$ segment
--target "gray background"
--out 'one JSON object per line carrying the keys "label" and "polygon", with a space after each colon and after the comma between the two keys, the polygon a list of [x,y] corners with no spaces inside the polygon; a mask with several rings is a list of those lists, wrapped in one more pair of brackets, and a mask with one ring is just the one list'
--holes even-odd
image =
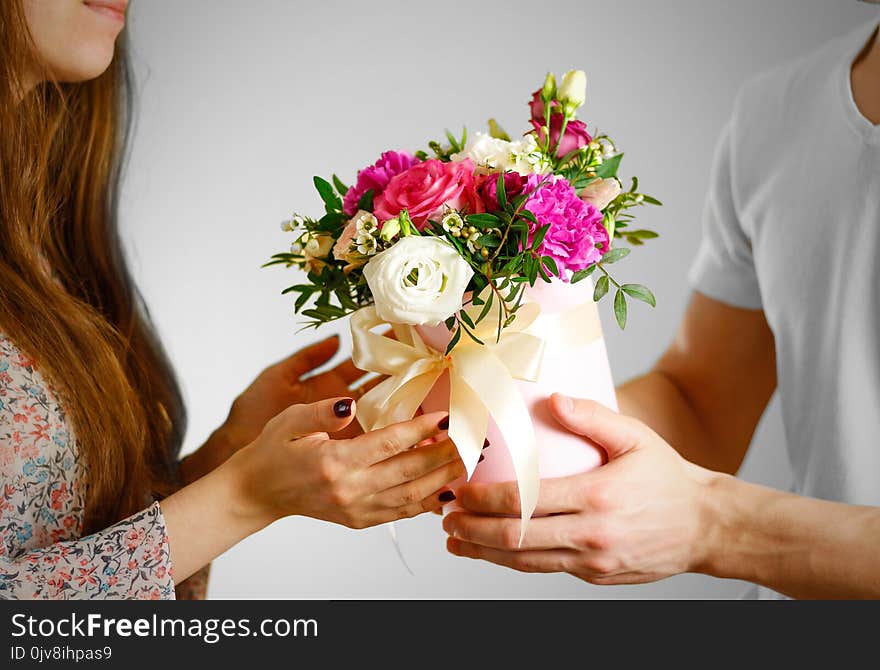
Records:
{"label": "gray background", "polygon": [[[714,144],[738,87],[750,75],[801,54],[875,16],[878,10],[852,0],[540,2],[329,2],[152,0],[133,3],[130,25],[139,90],[139,121],[124,193],[123,221],[134,270],[182,380],[192,418],[185,449],[194,449],[224,418],[231,400],[261,368],[315,339],[315,333],[298,334],[291,301],[278,293],[295,279],[291,271],[258,268],[269,255],[290,243],[276,223],[292,211],[319,212],[310,177],[337,171],[345,181],[386,148],[420,148],[447,127],[479,129],[493,115],[514,135],[526,129],[528,97],[549,70],[585,69],[589,76],[588,101],[580,117],[614,137],[625,152],[622,175],[638,174],[645,190],[665,201],[662,209],[644,209],[640,222],[663,236],[619,266],[626,278],[652,286],[658,298],[658,309],[635,308],[624,334],[613,325],[608,304],[602,312],[614,376],[619,382],[647,368],[670,341],[689,295],[685,274],[699,239],[699,219]],[[525,575],[446,554],[437,516],[425,516],[399,525],[398,532],[415,577],[403,570],[384,527],[357,532],[306,519],[287,519],[246,540],[215,562],[209,594],[214,597],[377,597],[572,598],[735,597],[744,584],[690,574],[639,587],[595,587],[563,575]],[[747,479],[783,488],[790,482],[779,415],[773,402],[742,472]]]}

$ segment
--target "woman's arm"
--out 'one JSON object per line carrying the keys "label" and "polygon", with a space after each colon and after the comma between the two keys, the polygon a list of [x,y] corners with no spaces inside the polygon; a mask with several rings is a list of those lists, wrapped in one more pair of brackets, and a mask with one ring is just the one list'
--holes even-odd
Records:
{"label": "woman's arm", "polygon": [[258,439],[229,458],[223,465],[162,501],[161,505],[167,527],[175,580],[182,580],[244,538],[284,516],[303,515],[359,529],[439,509],[443,504],[440,495],[448,484],[466,472],[452,441],[430,442],[439,432],[444,413],[433,413],[349,439],[331,439],[328,433],[338,433],[354,418],[351,399],[331,399],[317,403],[290,407],[267,423]]}

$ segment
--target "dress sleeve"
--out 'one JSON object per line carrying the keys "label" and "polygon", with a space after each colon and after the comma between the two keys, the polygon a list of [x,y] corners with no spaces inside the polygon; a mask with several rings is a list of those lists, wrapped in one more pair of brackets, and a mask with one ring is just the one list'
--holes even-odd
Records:
{"label": "dress sleeve", "polygon": [[[46,547],[0,556],[0,598],[9,599],[174,599],[175,593],[164,520],[158,502],[106,529],[81,539],[58,542]],[[4,515],[3,524],[7,526],[8,520]]]}
{"label": "dress sleeve", "polygon": [[93,535],[81,537],[87,473],[70,426],[55,394],[36,369],[34,362],[0,333],[0,599],[174,599],[175,593],[165,521],[158,502]]}
{"label": "dress sleeve", "polygon": [[694,289],[714,299],[739,307],[750,309],[762,309],[762,300],[750,240],[743,228],[737,206],[734,181],[734,167],[735,141],[734,137],[735,117],[727,125],[717,146],[710,178],[709,192],[705,204],[702,222],[702,240],[695,260],[689,274],[690,283]]}

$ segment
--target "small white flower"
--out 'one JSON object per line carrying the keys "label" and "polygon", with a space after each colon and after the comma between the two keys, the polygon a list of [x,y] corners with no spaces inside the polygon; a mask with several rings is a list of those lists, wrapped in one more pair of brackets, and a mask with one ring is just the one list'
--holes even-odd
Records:
{"label": "small white flower", "polygon": [[466,241],[467,247],[472,253],[476,253],[480,251],[483,247],[479,240],[481,233],[479,231],[472,233],[470,233]]}
{"label": "small white flower", "polygon": [[390,248],[375,255],[364,267],[363,272],[372,294],[378,315],[390,323],[417,325],[436,325],[458,311],[461,307],[464,292],[473,274],[471,267],[448,242],[437,237],[412,235],[402,238]]}
{"label": "small white flower", "polygon": [[458,212],[449,209],[441,218],[441,224],[444,230],[454,235],[461,232],[462,227],[464,226],[464,222]]}
{"label": "small white flower", "polygon": [[373,235],[367,234],[361,234],[356,237],[353,245],[361,255],[368,256],[376,253],[377,249],[377,240]]}
{"label": "small white flower", "polygon": [[362,234],[372,234],[378,230],[378,221],[372,213],[362,210],[360,210],[353,219],[357,233]]}
{"label": "small white flower", "polygon": [[290,253],[297,255],[301,255],[303,251],[303,245],[299,242],[295,242],[291,244]]}
{"label": "small white flower", "polygon": [[532,134],[526,135],[523,139],[515,141],[508,141],[493,137],[487,134],[478,132],[471,136],[463,151],[451,156],[451,160],[463,160],[468,158],[473,161],[478,170],[485,172],[502,171],[515,171],[522,175],[537,173],[543,173],[547,168]]}

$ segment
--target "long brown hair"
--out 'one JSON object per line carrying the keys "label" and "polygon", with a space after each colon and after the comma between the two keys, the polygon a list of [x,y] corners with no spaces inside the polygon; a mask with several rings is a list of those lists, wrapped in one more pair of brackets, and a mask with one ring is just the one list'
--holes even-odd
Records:
{"label": "long brown hair", "polygon": [[131,118],[131,86],[122,34],[111,67],[95,80],[73,84],[46,81],[25,93],[25,72],[37,59],[20,0],[0,1],[0,329],[32,358],[58,395],[75,435],[86,467],[86,531],[95,531],[144,507],[152,496],[164,496],[176,486],[176,461],[185,423],[182,398],[166,356],[153,331],[145,307],[127,269],[116,221],[120,177]]}

